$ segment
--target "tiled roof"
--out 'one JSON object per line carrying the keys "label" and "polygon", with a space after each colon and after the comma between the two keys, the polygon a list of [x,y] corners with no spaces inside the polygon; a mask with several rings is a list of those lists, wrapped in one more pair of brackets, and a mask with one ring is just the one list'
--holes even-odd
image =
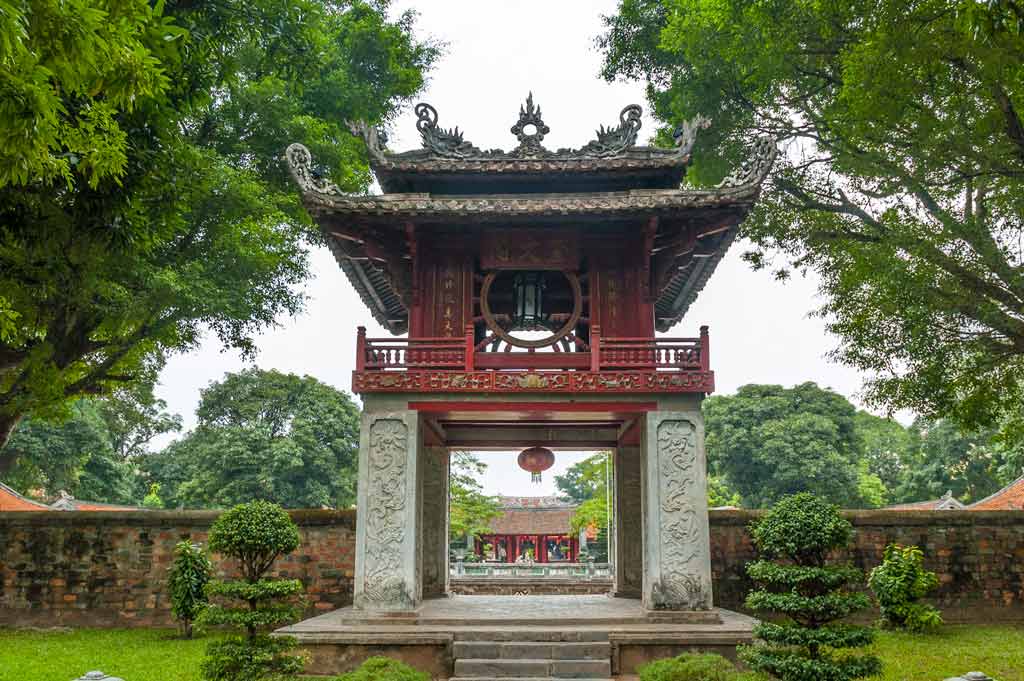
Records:
{"label": "tiled roof", "polygon": [[886,506],[884,510],[920,510],[924,511],[941,510],[963,510],[967,507],[953,496],[950,490],[944,495],[937,499]]}
{"label": "tiled roof", "polygon": [[968,506],[968,510],[1024,510],[1024,475],[1002,489],[986,498]]}
{"label": "tiled roof", "polygon": [[0,482],[0,512],[15,511],[44,511],[53,510],[44,504],[32,500],[25,497],[6,485]]}
{"label": "tiled roof", "polygon": [[491,529],[496,534],[571,534],[571,521],[575,511],[573,507],[563,508],[510,508],[504,511],[503,515],[491,520]]}
{"label": "tiled roof", "polygon": [[576,504],[557,496],[498,496],[498,502],[504,509],[524,508],[576,508]]}
{"label": "tiled roof", "polygon": [[62,491],[59,498],[48,508],[58,511],[115,511],[146,510],[139,507],[125,505],[79,500]]}

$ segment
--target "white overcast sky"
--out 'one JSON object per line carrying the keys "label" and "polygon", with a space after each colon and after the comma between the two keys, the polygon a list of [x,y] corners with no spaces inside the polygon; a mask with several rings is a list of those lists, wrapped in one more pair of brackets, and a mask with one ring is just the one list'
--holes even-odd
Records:
{"label": "white overcast sky", "polygon": [[[457,126],[479,148],[513,148],[517,142],[508,130],[516,121],[520,104],[531,90],[551,131],[543,141],[548,148],[578,147],[590,140],[597,125],[616,123],[619,111],[630,102],[646,106],[641,83],[606,83],[598,77],[601,58],[593,43],[602,30],[600,15],[614,13],[614,0],[505,1],[481,0],[466,2],[434,0],[396,3],[396,11],[411,7],[419,11],[418,32],[447,43],[445,56],[435,65],[421,100],[436,106],[443,127]],[[684,320],[672,331],[678,335],[696,335],[701,324],[710,325],[713,368],[719,393],[729,393],[745,383],[774,383],[788,386],[811,380],[856,400],[863,378],[858,372],[828,360],[826,354],[837,345],[820,320],[807,314],[818,305],[816,279],[796,277],[782,284],[765,272],[754,272],[739,259],[746,244],[735,243]],[[326,249],[312,253],[312,277],[304,287],[309,300],[303,315],[279,320],[279,326],[258,337],[258,367],[312,376],[345,391],[350,391],[356,327],[364,324],[372,337],[386,335],[369,314]],[[245,365],[235,353],[223,352],[213,337],[196,352],[171,359],[161,378],[158,394],[192,427],[200,389]],[[554,494],[553,476],[583,455],[562,454],[542,485],[531,485],[528,474],[516,468],[512,455],[487,454],[489,470],[482,482],[488,494]],[[420,146],[411,104],[390,132],[389,147],[399,151]],[[641,138],[654,128],[646,113]]]}

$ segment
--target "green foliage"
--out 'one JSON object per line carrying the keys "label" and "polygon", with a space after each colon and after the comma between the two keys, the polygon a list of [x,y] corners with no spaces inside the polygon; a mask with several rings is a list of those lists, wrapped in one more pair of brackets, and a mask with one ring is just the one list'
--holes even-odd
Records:
{"label": "green foliage", "polygon": [[[323,243],[301,206],[281,156],[288,143],[299,141],[309,146],[331,179],[350,192],[366,191],[371,181],[363,145],[346,130],[345,120],[362,119],[373,125],[389,122],[399,104],[423,87],[423,72],[438,54],[435,47],[412,38],[413,14],[392,17],[386,2],[289,0],[202,0],[173,3],[32,0],[0,9],[0,83],[0,271],[0,445],[25,415],[47,417],[65,414],[71,398],[101,394],[154,377],[168,354],[191,350],[211,331],[224,345],[252,358],[256,333],[303,306],[300,284],[308,275],[308,249]],[[0,452],[0,474],[14,466],[14,452]]]}
{"label": "green foliage", "polygon": [[564,474],[555,476],[555,484],[565,498],[576,503],[581,503],[606,494],[612,462],[611,454],[607,452],[601,452],[576,463],[569,467]]}
{"label": "green foliage", "polygon": [[160,483],[152,483],[142,502],[143,507],[150,509],[157,510],[164,508],[164,503],[159,495],[160,489]]}
{"label": "green foliage", "polygon": [[303,671],[304,663],[302,656],[288,653],[295,647],[295,639],[288,637],[272,637],[268,635],[258,635],[250,637],[234,637],[211,643],[207,649],[206,656],[201,665],[202,678],[206,681],[279,681],[294,678]]}
{"label": "green foliage", "polygon": [[289,678],[301,672],[304,662],[302,656],[288,653],[297,645],[291,637],[270,638],[265,632],[295,619],[301,614],[300,599],[303,588],[298,580],[275,580],[264,577],[277,558],[298,548],[300,537],[297,526],[280,506],[264,501],[256,501],[237,506],[218,517],[211,528],[209,538],[210,550],[238,561],[244,581],[215,581],[208,584],[207,591],[213,602],[202,612],[201,623],[243,629],[247,635],[211,644],[202,668],[205,681],[257,681]]}
{"label": "green foliage", "polygon": [[69,417],[65,420],[27,419],[21,423],[0,453],[17,459],[17,463],[4,478],[5,482],[19,491],[42,490],[47,496],[54,496],[62,490],[77,498],[93,501],[130,504],[137,500],[134,473],[131,464],[120,458],[113,446],[110,432],[102,417],[102,410],[97,400],[80,400],[70,407]]}
{"label": "green foliage", "polygon": [[882,564],[873,568],[869,576],[868,584],[879,603],[883,621],[886,625],[915,632],[934,630],[943,623],[938,609],[919,601],[939,585],[936,573],[923,569],[923,553],[919,547],[890,544],[885,548]]}
{"label": "green foliage", "polygon": [[340,676],[334,677],[333,681],[430,681],[430,675],[424,672],[419,671],[400,661],[382,656],[375,656],[367,659],[356,669]]}
{"label": "green foliage", "polygon": [[638,671],[640,681],[754,681],[756,675],[739,672],[732,663],[719,655],[707,653],[685,653],[676,657],[657,660],[641,666]]}
{"label": "green foliage", "polygon": [[882,671],[880,661],[873,656],[853,653],[851,649],[870,645],[875,637],[872,629],[837,622],[871,605],[868,596],[848,589],[863,580],[863,573],[852,566],[829,564],[829,557],[834,551],[847,548],[854,530],[834,506],[808,493],[800,493],[783,499],[751,527],[752,539],[763,556],[782,560],[774,563],[764,559],[748,564],[747,571],[758,587],[747,596],[746,607],[775,615],[778,621],[765,621],[755,626],[754,635],[764,644],[744,647],[740,657],[753,669],[770,674],[784,681],[841,681],[872,676]]}
{"label": "green foliage", "polygon": [[201,547],[188,541],[181,541],[175,546],[174,559],[168,575],[168,588],[174,617],[182,623],[183,631],[186,638],[192,638],[193,623],[208,605],[206,589],[212,575],[212,566],[208,557]]}
{"label": "green foliage", "polygon": [[744,507],[766,507],[788,494],[809,491],[838,504],[850,507],[862,506],[860,478],[862,446],[855,427],[856,409],[842,396],[811,383],[806,383],[790,389],[769,385],[744,385],[732,396],[716,395],[705,400],[703,406],[709,467],[714,475],[723,476],[731,488],[741,495]]}
{"label": "green foliage", "polygon": [[950,415],[970,427],[996,424],[1004,416],[1019,415],[1024,389],[1024,253],[1020,245],[1024,222],[1024,37],[1017,3],[967,0],[853,0],[846,2],[750,2],[746,0],[620,0],[617,13],[606,20],[604,76],[645,80],[654,114],[670,127],[700,113],[714,122],[698,141],[689,182],[708,186],[737,164],[754,136],[770,135],[785,149],[743,233],[755,246],[746,256],[755,267],[775,267],[782,278],[793,269],[817,273],[824,302],[820,312],[841,341],[834,357],[872,376],[865,395],[874,404],[931,415]]}
{"label": "green foliage", "polygon": [[197,410],[198,424],[193,431],[160,452],[145,456],[141,465],[151,479],[160,482],[170,505],[195,508],[223,507],[255,499],[269,500],[289,508],[349,507],[354,503],[359,435],[359,409],[348,395],[311,377],[253,368],[227,375],[204,390]]}
{"label": "green foliage", "polygon": [[454,452],[451,456],[449,486],[449,540],[469,541],[490,531],[490,521],[501,515],[502,511],[495,498],[483,494],[481,485],[475,478],[484,472],[486,465],[473,455],[467,452]]}

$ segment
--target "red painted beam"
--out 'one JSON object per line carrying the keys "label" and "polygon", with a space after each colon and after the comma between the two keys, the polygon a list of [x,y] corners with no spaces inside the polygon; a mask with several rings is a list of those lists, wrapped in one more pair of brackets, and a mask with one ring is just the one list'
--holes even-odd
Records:
{"label": "red painted beam", "polygon": [[518,412],[541,413],[561,412],[568,413],[605,412],[624,413],[642,413],[658,410],[658,402],[485,402],[467,401],[463,402],[451,401],[409,401],[408,409],[429,413],[436,412]]}

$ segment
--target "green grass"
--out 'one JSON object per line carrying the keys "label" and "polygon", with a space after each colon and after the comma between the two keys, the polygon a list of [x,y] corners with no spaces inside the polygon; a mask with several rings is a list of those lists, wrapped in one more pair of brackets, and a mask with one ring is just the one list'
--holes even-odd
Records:
{"label": "green grass", "polygon": [[[174,631],[145,629],[121,630],[80,629],[71,631],[26,631],[0,630],[0,681],[70,681],[87,671],[98,669],[129,681],[200,681],[198,668],[209,638],[182,641]],[[914,635],[882,631],[874,648],[885,664],[884,681],[937,681],[973,670],[984,671],[999,681],[1024,681],[1024,626],[949,626],[934,634]]]}
{"label": "green grass", "polygon": [[875,653],[881,657],[885,666],[884,681],[939,681],[971,671],[982,671],[999,681],[1024,681],[1024,626],[997,626],[959,625],[943,627],[938,633],[917,635],[885,631],[881,632],[874,647]]}

